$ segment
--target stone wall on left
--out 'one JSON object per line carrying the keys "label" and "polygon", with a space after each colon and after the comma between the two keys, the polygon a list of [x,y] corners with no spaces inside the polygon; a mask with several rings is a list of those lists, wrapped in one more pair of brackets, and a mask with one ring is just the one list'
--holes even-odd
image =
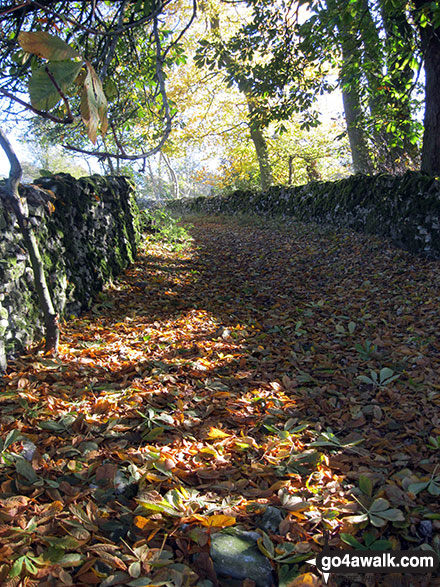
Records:
{"label": "stone wall on left", "polygon": [[[61,316],[76,314],[90,306],[93,298],[104,285],[129,265],[135,259],[140,237],[140,224],[139,211],[136,204],[134,184],[127,178],[112,176],[108,177],[94,176],[75,179],[66,173],[38,179],[33,185],[24,185],[19,189],[29,203],[29,216],[37,237],[55,307]],[[6,208],[0,197],[0,349],[4,345],[7,355],[42,337],[42,314],[39,308],[31,266],[21,236],[15,215]]]}

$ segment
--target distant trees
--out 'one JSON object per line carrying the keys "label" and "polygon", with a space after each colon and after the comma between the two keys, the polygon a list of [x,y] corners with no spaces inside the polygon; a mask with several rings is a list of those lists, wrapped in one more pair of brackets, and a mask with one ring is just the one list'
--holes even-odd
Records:
{"label": "distant trees", "polygon": [[[419,0],[312,0],[305,1],[221,0],[124,0],[117,3],[80,1],[68,4],[53,0],[21,3],[17,0],[11,0],[0,8],[3,30],[0,42],[0,96],[10,113],[17,113],[17,105],[64,125],[63,142],[70,149],[100,157],[117,173],[122,161],[136,161],[162,150],[175,124],[180,104],[169,99],[166,89],[167,78],[185,64],[184,35],[196,20],[197,9],[209,23],[209,32],[200,34],[196,60],[205,73],[221,75],[228,86],[241,91],[247,110],[246,115],[240,110],[257,154],[261,185],[266,188],[273,179],[272,163],[268,155],[267,138],[270,125],[281,127],[299,113],[303,128],[312,128],[319,120],[314,104],[317,96],[331,90],[335,76],[343,97],[346,124],[355,171],[370,173],[381,171],[399,172],[419,164],[421,127],[416,115],[420,102],[420,67],[425,64],[425,115],[421,168],[430,173],[440,173],[438,81],[440,64],[439,31],[440,23],[438,3]],[[96,147],[90,148],[79,130],[78,112],[87,127],[89,137],[96,141]],[[28,88],[30,92],[30,103],[23,99]],[[236,9],[236,20],[229,16]]]}
{"label": "distant trees", "polygon": [[415,0],[410,4],[403,0],[331,0],[296,3],[282,1],[247,0],[246,4],[252,12],[245,23],[227,39],[216,43],[208,37],[199,50],[200,65],[225,69],[228,83],[244,87],[255,105],[250,118],[263,127],[271,122],[289,120],[293,112],[302,112],[305,127],[317,121],[311,107],[317,95],[330,89],[329,73],[338,71],[338,84],[342,92],[347,129],[355,172],[369,173],[380,171],[399,172],[421,165],[418,144],[421,138],[421,126],[416,116],[420,101],[421,86],[419,80],[420,68],[425,65],[425,112],[421,169],[432,174],[440,174],[440,102],[439,98],[440,54],[440,4],[421,0]]}

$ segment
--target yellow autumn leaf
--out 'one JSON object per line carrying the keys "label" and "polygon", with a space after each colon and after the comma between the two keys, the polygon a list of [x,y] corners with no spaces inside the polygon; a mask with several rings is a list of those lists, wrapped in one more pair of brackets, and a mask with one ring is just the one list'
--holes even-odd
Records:
{"label": "yellow autumn leaf", "polygon": [[222,439],[230,437],[231,435],[227,433],[222,430],[215,427],[211,427],[209,432],[208,434],[208,438],[213,439]]}
{"label": "yellow autumn leaf", "polygon": [[203,525],[207,527],[225,527],[232,526],[236,524],[236,519],[234,516],[220,515],[205,516],[197,514],[194,514],[190,519],[199,521]]}
{"label": "yellow autumn leaf", "polygon": [[312,573],[305,573],[298,576],[294,579],[292,583],[288,583],[289,587],[302,587],[319,586],[321,583],[320,579]]}

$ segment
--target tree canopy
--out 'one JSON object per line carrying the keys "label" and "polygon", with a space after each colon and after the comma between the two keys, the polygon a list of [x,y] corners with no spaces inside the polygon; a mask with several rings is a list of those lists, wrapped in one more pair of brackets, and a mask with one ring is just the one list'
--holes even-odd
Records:
{"label": "tree canopy", "polygon": [[[436,90],[439,64],[438,33],[439,11],[431,2],[383,0],[270,1],[264,0],[187,0],[98,2],[21,2],[15,0],[1,6],[2,34],[0,41],[0,92],[5,114],[19,119],[25,109],[59,125],[52,140],[62,142],[67,149],[107,160],[111,170],[122,161],[141,161],[156,153],[184,149],[177,139],[187,121],[187,111],[199,102],[205,88],[188,85],[184,94],[179,80],[188,73],[188,59],[202,70],[207,90],[240,94],[244,109],[237,104],[237,116],[229,128],[244,125],[256,151],[261,185],[266,188],[274,180],[267,138],[282,131],[294,120],[307,130],[320,122],[316,99],[338,85],[343,97],[346,128],[355,172],[370,173],[385,171],[395,173],[420,166],[432,175],[440,172],[436,145],[436,113],[439,108]],[[422,66],[425,64],[425,100],[422,99]],[[422,126],[418,111],[424,103],[426,116]]]}

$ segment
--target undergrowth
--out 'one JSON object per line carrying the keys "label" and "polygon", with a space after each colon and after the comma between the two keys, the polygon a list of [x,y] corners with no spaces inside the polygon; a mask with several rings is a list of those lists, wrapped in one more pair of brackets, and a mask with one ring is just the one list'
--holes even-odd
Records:
{"label": "undergrowth", "polygon": [[172,216],[169,212],[162,209],[158,209],[151,211],[143,211],[143,215],[144,231],[149,234],[149,240],[155,242],[161,242],[166,249],[170,251],[177,252],[183,250],[189,246],[193,240],[188,231],[189,226],[181,226],[181,218]]}

